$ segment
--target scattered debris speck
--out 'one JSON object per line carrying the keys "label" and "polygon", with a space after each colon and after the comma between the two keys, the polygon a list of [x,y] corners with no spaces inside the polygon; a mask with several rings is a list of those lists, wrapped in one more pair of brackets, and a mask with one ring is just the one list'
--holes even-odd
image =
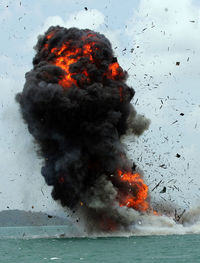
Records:
{"label": "scattered debris speck", "polygon": [[151,192],[153,192],[162,182],[162,180],[160,180],[152,190]]}
{"label": "scattered debris speck", "polygon": [[164,164],[158,166],[161,168],[166,169],[167,169],[167,166]]}
{"label": "scattered debris speck", "polygon": [[161,189],[160,193],[166,193],[166,187],[164,186],[162,190]]}
{"label": "scattered debris speck", "polygon": [[178,120],[176,120],[170,125],[172,125],[178,122]]}

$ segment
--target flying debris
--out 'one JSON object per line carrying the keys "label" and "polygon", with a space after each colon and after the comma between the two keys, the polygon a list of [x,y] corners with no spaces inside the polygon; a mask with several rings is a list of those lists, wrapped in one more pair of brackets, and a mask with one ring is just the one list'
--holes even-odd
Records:
{"label": "flying debris", "polygon": [[162,168],[164,169],[168,169],[167,168],[166,164],[162,164],[158,166]]}
{"label": "flying debris", "polygon": [[164,186],[162,190],[161,189],[160,193],[166,193],[166,187]]}
{"label": "flying debris", "polygon": [[133,161],[132,166],[132,172],[136,171],[136,168],[137,166]]}
{"label": "flying debris", "polygon": [[70,208],[73,212],[78,211],[89,227],[93,226],[93,230],[113,231],[123,227],[127,227],[134,221],[130,216],[131,211],[150,212],[151,208],[149,203],[148,188],[142,178],[142,174],[134,170],[126,155],[126,150],[120,140],[121,136],[131,132],[139,137],[149,127],[149,120],[138,114],[130,102],[136,92],[126,84],[127,72],[122,69],[113,53],[109,40],[103,35],[88,29],[80,30],[76,28],[67,28],[58,27],[50,27],[44,35],[39,36],[38,42],[35,48],[36,54],[33,60],[33,69],[26,73],[26,81],[23,91],[15,96],[20,105],[22,115],[28,126],[29,131],[33,136],[40,148],[40,155],[45,159],[41,172],[47,184],[53,186],[52,197],[66,207]]}
{"label": "flying debris", "polygon": [[177,222],[179,222],[183,216],[186,211],[185,208],[179,215],[176,208],[175,210],[174,215],[174,220]]}
{"label": "flying debris", "polygon": [[158,186],[159,188],[159,186],[162,182],[162,181],[161,179],[151,191],[152,193]]}
{"label": "flying debris", "polygon": [[170,125],[172,125],[178,122],[178,120],[176,120]]}

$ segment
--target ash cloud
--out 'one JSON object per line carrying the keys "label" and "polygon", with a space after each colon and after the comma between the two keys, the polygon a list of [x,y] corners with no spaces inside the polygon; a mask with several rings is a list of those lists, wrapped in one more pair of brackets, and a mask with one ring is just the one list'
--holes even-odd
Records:
{"label": "ash cloud", "polygon": [[[128,188],[127,183],[121,183],[116,175],[119,169],[130,173],[132,165],[126,156],[125,148],[120,141],[121,136],[131,132],[139,136],[149,127],[149,121],[144,116],[138,115],[130,102],[134,95],[134,90],[126,84],[127,74],[119,65],[114,55],[109,40],[103,35],[88,29],[82,30],[75,28],[68,28],[58,27],[50,27],[44,35],[39,36],[38,41],[35,47],[36,54],[33,60],[33,69],[26,73],[26,80],[23,91],[17,94],[16,99],[20,106],[22,117],[27,124],[29,130],[39,147],[39,151],[44,160],[41,172],[47,184],[53,186],[52,197],[56,200],[60,201],[63,206],[75,210],[80,210],[89,217],[94,223],[97,217],[102,219],[96,223],[96,229],[113,230],[113,224],[117,227],[130,225],[129,208],[119,206],[118,199],[119,193],[126,193]],[[74,61],[66,66],[65,56]],[[110,221],[111,228],[105,227],[104,220],[108,226]],[[62,63],[58,65],[58,59],[62,59]],[[67,67],[68,73],[62,68]],[[136,193],[136,189],[131,190]]]}

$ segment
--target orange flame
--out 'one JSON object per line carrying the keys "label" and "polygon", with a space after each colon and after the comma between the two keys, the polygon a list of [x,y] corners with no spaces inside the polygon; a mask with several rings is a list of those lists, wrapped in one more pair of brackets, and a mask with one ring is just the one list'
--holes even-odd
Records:
{"label": "orange flame", "polygon": [[78,54],[80,53],[80,49],[68,49],[68,45],[67,44],[63,44],[61,48],[53,48],[51,51],[56,57],[55,61],[54,59],[54,64],[59,67],[63,69],[63,70],[66,74],[63,76],[59,82],[59,83],[62,87],[67,88],[71,86],[73,84],[77,84],[76,80],[72,76],[76,74],[75,73],[71,73],[70,70],[70,66],[78,61]]}
{"label": "orange flame", "polygon": [[[80,41],[83,41],[81,47],[76,47],[76,45],[70,41],[65,42],[61,46],[52,48],[49,50],[53,55],[52,59],[50,63],[52,63],[59,67],[63,70],[65,74],[61,76],[61,77],[58,83],[64,88],[70,88],[73,84],[77,86],[83,83],[90,83],[90,78],[89,74],[84,66],[80,69],[77,69],[76,73],[74,68],[72,73],[71,66],[76,63],[82,58],[88,58],[88,63],[95,64],[98,69],[98,62],[94,58],[96,53],[99,49],[98,42],[99,38],[96,34],[89,32],[88,34],[81,37]],[[102,74],[102,79],[105,77],[109,79],[116,80],[124,77],[123,69],[119,66],[118,62],[114,62],[109,64],[106,72]],[[46,37],[46,43],[44,44],[44,48],[46,51],[49,47],[49,42],[54,35],[56,33],[52,31]],[[122,102],[123,98],[122,93],[122,88],[119,87],[120,101]],[[79,83],[77,83],[77,76],[76,78],[77,72],[79,75]],[[88,39],[94,41],[88,41]]]}
{"label": "orange flame", "polygon": [[124,74],[122,69],[119,65],[118,62],[113,62],[115,63],[110,64],[108,68],[108,72],[106,74],[107,77],[111,79],[116,79],[123,76]]}
{"label": "orange flame", "polygon": [[54,33],[54,31],[51,31],[46,37],[47,39],[51,39],[53,37]]}
{"label": "orange flame", "polygon": [[147,201],[148,195],[148,187],[144,182],[139,173],[135,173],[133,174],[130,172],[123,173],[122,171],[118,170],[118,175],[120,179],[120,181],[125,182],[129,184],[129,191],[130,193],[126,195],[120,193],[120,198],[119,196],[120,202],[120,206],[126,206],[130,208],[134,208],[136,210],[143,212],[148,210],[150,206],[149,207],[149,202]]}

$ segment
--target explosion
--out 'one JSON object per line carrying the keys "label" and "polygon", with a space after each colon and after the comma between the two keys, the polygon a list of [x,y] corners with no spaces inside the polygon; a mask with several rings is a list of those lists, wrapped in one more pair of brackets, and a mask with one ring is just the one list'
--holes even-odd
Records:
{"label": "explosion", "polygon": [[[123,195],[120,204],[120,206],[124,206],[131,207],[137,210],[142,211],[147,211],[149,208],[149,204],[147,200],[148,194],[148,186],[145,184],[144,183],[139,173],[132,174],[131,172],[128,172],[124,174],[119,169],[118,174],[119,177],[122,182],[126,182],[130,185],[127,188],[129,191],[129,194]],[[130,193],[131,191],[132,193],[131,195]]]}
{"label": "explosion", "polygon": [[40,152],[44,159],[44,164],[41,170],[47,184],[53,186],[52,196],[55,200],[59,200],[63,206],[80,211],[82,218],[86,217],[88,222],[92,222],[94,230],[113,231],[123,227],[128,227],[132,222],[129,217],[129,211],[136,210],[140,212],[151,212],[148,194],[148,187],[144,182],[140,173],[132,168],[132,164],[127,158],[124,146],[119,139],[129,131],[139,136],[149,125],[149,121],[144,116],[138,115],[130,102],[134,95],[134,90],[126,84],[127,72],[122,69],[113,53],[109,40],[103,35],[88,29],[82,30],[75,28],[68,29],[58,26],[49,28],[43,36],[39,36],[38,42],[35,48],[37,52],[33,60],[33,69],[26,74],[26,81],[22,93],[17,94],[16,98],[20,105],[22,115],[30,132],[39,146]]}

